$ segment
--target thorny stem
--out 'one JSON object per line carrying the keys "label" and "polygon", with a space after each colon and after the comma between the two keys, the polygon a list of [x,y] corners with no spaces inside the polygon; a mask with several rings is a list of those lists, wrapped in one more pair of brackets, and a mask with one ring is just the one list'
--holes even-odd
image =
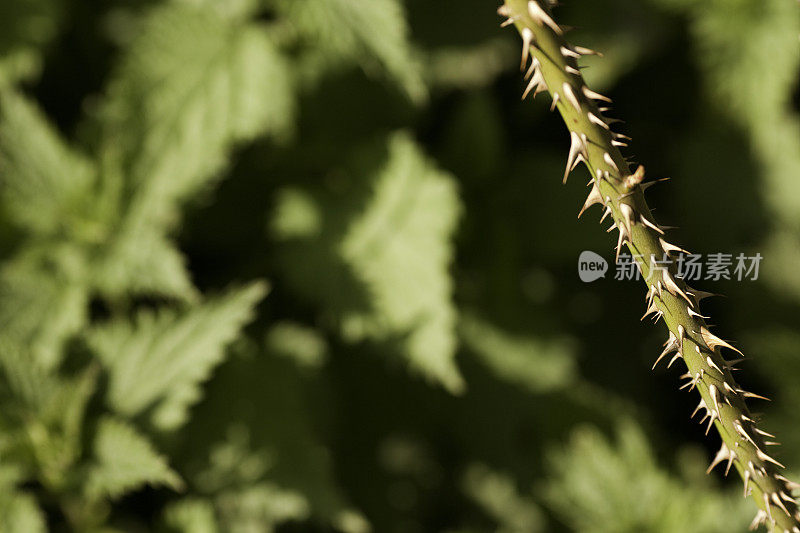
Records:
{"label": "thorny stem", "polygon": [[498,12],[507,19],[503,25],[514,24],[523,38],[522,67],[529,82],[525,95],[548,91],[570,132],[571,144],[564,179],[582,161],[592,174],[591,191],[581,212],[592,205],[601,204],[605,209],[602,220],[610,214],[618,232],[617,257],[624,243],[634,256],[648,287],[646,298],[647,314],[663,319],[670,331],[664,350],[655,363],[669,357],[669,365],[682,358],[689,371],[682,377],[688,381],[683,388],[696,389],[701,397],[697,410],[703,412],[709,428],[714,425],[722,438],[722,446],[709,468],[724,462],[726,475],[733,465],[744,480],[744,496],[751,495],[760,509],[750,528],[767,523],[773,532],[800,533],[800,512],[791,492],[800,487],[779,474],[780,464],[766,453],[770,435],[757,427],[757,421],[746,405],[747,397],[762,398],[739,387],[731,372],[738,361],[728,361],[722,356],[721,349],[737,350],[711,333],[699,310],[700,301],[711,294],[693,289],[677,276],[676,258],[686,251],[666,242],[664,228],[657,224],[644,198],[644,190],[655,182],[643,183],[644,169],[640,166],[633,174],[620,150],[628,139],[612,130],[599,102],[611,102],[606,98],[590,90],[582,77],[577,61],[582,56],[596,53],[585,48],[569,45],[563,37],[564,30],[553,20],[549,4],[543,0],[506,0]]}

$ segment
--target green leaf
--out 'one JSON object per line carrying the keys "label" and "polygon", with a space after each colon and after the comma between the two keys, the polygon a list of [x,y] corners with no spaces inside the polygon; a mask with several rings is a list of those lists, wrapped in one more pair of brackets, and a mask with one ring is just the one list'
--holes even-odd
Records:
{"label": "green leaf", "polygon": [[462,482],[464,492],[501,526],[496,533],[531,533],[544,531],[544,517],[543,513],[530,496],[520,494],[515,482],[510,476],[494,471],[482,464],[474,464],[469,466]]}
{"label": "green leaf", "polygon": [[266,345],[269,352],[292,359],[299,367],[310,369],[318,369],[325,363],[328,353],[328,347],[324,338],[317,330],[292,322],[277,322],[268,330],[266,337]]}
{"label": "green leaf", "polygon": [[114,411],[129,416],[135,415],[154,406],[153,422],[163,429],[173,429],[184,421],[187,408],[200,396],[199,387],[225,355],[225,347],[238,336],[242,327],[253,318],[254,307],[266,294],[266,284],[257,282],[191,308],[182,313],[163,311],[157,314],[141,312],[134,323],[121,319],[95,329],[88,334],[89,341],[109,373],[108,399]]}
{"label": "green leaf", "polygon": [[90,213],[91,188],[95,180],[96,169],[91,161],[68,146],[35,105],[22,96],[11,90],[0,90],[0,174],[3,184],[3,200],[8,213],[17,224],[37,234],[51,235],[57,233],[65,233],[71,236],[89,238],[96,229],[84,218],[84,213]]}
{"label": "green leaf", "polygon": [[194,498],[188,498],[168,505],[164,512],[163,522],[168,532],[183,533],[215,533],[219,531],[216,521],[214,508],[211,502],[205,500]]}
{"label": "green leaf", "polygon": [[267,482],[262,482],[239,488],[222,491],[217,499],[217,505],[220,521],[225,531],[233,533],[244,533],[261,530],[271,531],[277,525],[283,522],[294,521],[302,521],[308,518],[310,511],[308,502],[304,496],[295,491],[285,489],[273,483]]}
{"label": "green leaf", "polygon": [[304,38],[314,44],[319,55],[317,68],[323,68],[334,58],[357,62],[367,69],[372,69],[376,63],[415,101],[423,100],[428,94],[423,81],[422,65],[414,56],[414,51],[409,39],[409,30],[402,4],[399,0],[371,0],[367,2],[356,0],[279,0],[278,5]]}
{"label": "green leaf", "polygon": [[364,337],[381,338],[396,334],[407,335],[403,342],[405,352],[413,368],[439,381],[452,391],[461,391],[463,383],[454,363],[456,312],[451,299],[452,290],[449,269],[454,253],[451,241],[461,211],[455,181],[451,176],[436,169],[406,134],[392,136],[389,142],[389,158],[384,167],[375,178],[373,194],[363,214],[351,224],[338,248],[340,255],[369,293],[373,309],[368,313],[355,313],[346,317],[343,326],[346,335],[353,339]]}
{"label": "green leaf", "polygon": [[572,347],[564,340],[543,341],[535,338],[514,336],[473,315],[463,315],[461,319],[460,332],[465,345],[472,350],[479,359],[500,378],[520,385],[534,393],[542,393],[560,389],[574,382],[577,377],[575,360]]}
{"label": "green leaf", "polygon": [[170,5],[152,11],[145,19],[141,33],[133,44],[113,82],[106,113],[111,125],[107,134],[108,150],[121,152],[134,194],[128,214],[134,227],[156,222],[167,223],[175,217],[174,204],[204,189],[226,164],[229,150],[238,143],[251,140],[265,133],[284,135],[290,127],[294,106],[290,75],[286,61],[271,40],[270,34],[263,26],[237,18],[226,17],[210,6]]}
{"label": "green leaf", "polygon": [[[454,253],[452,239],[461,209],[455,179],[435,167],[407,134],[392,135],[386,144],[386,155],[377,168],[357,168],[349,189],[340,185],[335,192],[317,196],[297,190],[280,196],[272,229],[285,244],[282,257],[288,279],[300,293],[321,302],[344,338],[352,343],[367,340],[394,343],[413,368],[456,393],[463,389],[463,382],[454,362],[456,310],[451,299],[452,290],[449,269]],[[298,231],[299,219],[316,219],[314,232]]]}
{"label": "green leaf", "polygon": [[0,530],[4,533],[44,533],[48,531],[43,513],[39,508],[34,498],[29,495],[15,491],[9,492],[7,487],[0,487]]}
{"label": "green leaf", "polygon": [[63,358],[63,348],[68,339],[77,333],[87,322],[89,291],[84,279],[83,260],[71,246],[39,248],[30,246],[13,260],[6,263],[0,271],[0,338],[19,346],[28,347],[38,363],[50,368],[55,367]]}
{"label": "green leaf", "polygon": [[113,499],[140,488],[145,485],[164,485],[177,490],[183,485],[181,479],[168,465],[167,460],[156,451],[148,440],[127,423],[118,419],[107,417],[100,420],[93,444],[93,459],[87,473],[85,492],[89,498],[109,497]]}
{"label": "green leaf", "polygon": [[131,228],[115,236],[105,249],[103,254],[94,267],[93,285],[101,294],[112,297],[127,294],[161,295],[181,300],[196,301],[199,295],[190,278],[185,258],[181,252],[160,230],[150,226]]}
{"label": "green leaf", "polygon": [[[750,510],[739,490],[724,494],[718,491],[704,477],[692,481],[675,478],[659,468],[651,451],[651,446],[640,428],[630,421],[619,425],[617,441],[611,444],[596,428],[584,427],[576,430],[568,446],[552,449],[548,456],[552,475],[546,488],[547,500],[559,516],[576,531],[610,532],[657,531],[663,533],[682,533],[688,531],[702,533],[742,531],[742,525],[748,522]],[[703,471],[699,459],[687,471]]]}

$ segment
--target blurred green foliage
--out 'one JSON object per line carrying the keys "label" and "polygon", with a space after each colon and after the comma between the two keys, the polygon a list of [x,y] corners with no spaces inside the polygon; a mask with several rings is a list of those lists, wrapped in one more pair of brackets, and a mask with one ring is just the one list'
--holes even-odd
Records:
{"label": "blurred green foliage", "polygon": [[[576,223],[581,185],[559,185],[568,139],[545,102],[521,102],[517,36],[499,29],[494,3],[475,0],[88,0],[13,0],[0,7],[0,531],[347,532],[725,532],[745,530],[750,509],[737,484],[701,474],[713,444],[689,418],[695,397],[675,391],[677,371],[649,372],[661,332],[637,321],[644,308],[639,285],[609,279],[583,285],[574,271],[580,250],[609,251],[613,243],[588,216]],[[729,295],[706,309],[753,356],[740,380],[776,399],[764,410],[765,425],[785,442],[778,458],[800,473],[800,366],[798,362],[800,147],[797,107],[800,12],[792,1],[573,0],[559,10],[559,20],[577,27],[572,40],[606,53],[587,62],[589,81],[613,95],[637,156],[651,176],[675,178],[651,193],[662,222],[680,224],[679,239],[697,253],[762,251],[765,261],[759,282],[707,282],[703,287]]]}

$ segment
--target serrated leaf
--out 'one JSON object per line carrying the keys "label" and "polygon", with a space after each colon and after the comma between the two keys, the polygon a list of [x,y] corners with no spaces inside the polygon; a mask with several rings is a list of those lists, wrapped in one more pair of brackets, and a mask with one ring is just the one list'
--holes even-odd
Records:
{"label": "serrated leaf", "polygon": [[3,200],[8,213],[16,223],[35,233],[47,235],[62,233],[73,236],[89,237],[94,228],[82,216],[87,211],[87,197],[94,182],[96,171],[92,162],[67,145],[36,106],[24,97],[9,89],[0,90],[0,175],[3,185]]}
{"label": "serrated leaf", "polygon": [[163,311],[157,314],[146,312],[140,313],[135,323],[124,320],[115,321],[95,329],[88,334],[88,339],[109,374],[108,400],[114,411],[131,417],[151,407],[156,407],[155,422],[164,429],[170,429],[184,421],[186,408],[199,396],[197,388],[224,356],[226,347],[239,333],[242,327],[252,319],[254,307],[266,293],[266,284],[258,282],[195,306],[182,313]]}
{"label": "serrated leaf", "polygon": [[544,515],[542,511],[530,495],[520,494],[513,478],[501,472],[495,471],[483,464],[471,464],[465,473],[462,484],[465,494],[473,500],[490,516],[501,526],[496,531],[500,533],[531,533],[544,531]]}
{"label": "serrated leaf", "polygon": [[[546,489],[546,499],[555,512],[576,531],[618,532],[623,531],[652,531],[682,533],[688,531],[703,533],[735,531],[747,522],[750,509],[738,490],[734,493],[721,493],[710,484],[710,480],[701,478],[693,482],[674,477],[658,467],[650,445],[641,429],[631,422],[620,423],[616,442],[609,442],[596,428],[582,427],[575,431],[568,446],[553,448],[547,457],[552,474]],[[702,465],[694,465],[691,470],[699,470]]]}
{"label": "serrated leaf", "polygon": [[305,38],[317,46],[320,60],[316,68],[323,68],[325,62],[330,62],[332,56],[358,62],[366,68],[372,68],[370,61],[374,61],[392,77],[413,100],[422,100],[428,95],[423,80],[421,63],[415,59],[413,48],[409,40],[409,29],[402,4],[399,0],[371,0],[367,2],[356,0],[279,0],[278,5]]}
{"label": "serrated leaf", "polygon": [[404,134],[397,134],[389,140],[389,156],[385,166],[375,178],[373,195],[363,214],[350,226],[338,249],[341,256],[370,294],[373,312],[365,314],[355,313],[345,318],[344,333],[352,338],[367,337],[378,338],[394,334],[408,334],[403,342],[406,355],[414,368],[439,381],[452,391],[462,390],[463,383],[454,363],[456,340],[454,333],[456,314],[451,298],[452,291],[449,267],[453,257],[452,237],[461,211],[455,183],[452,177],[438,170],[426,159],[412,140]]}
{"label": "serrated leaf", "polygon": [[129,293],[144,295],[160,295],[188,301],[196,301],[199,295],[190,278],[185,258],[173,243],[158,230],[150,226],[145,226],[118,234],[108,246],[101,260],[96,263],[92,281],[98,291],[107,296],[114,296]]}
{"label": "serrated leaf", "polygon": [[166,459],[156,451],[149,441],[126,422],[114,418],[106,417],[99,422],[93,445],[93,459],[88,471],[84,490],[89,498],[108,497],[113,499],[140,488],[145,485],[164,485],[177,490],[183,485],[181,479],[169,466]]}
{"label": "serrated leaf", "polygon": [[157,221],[168,222],[175,216],[173,204],[204,188],[226,163],[228,152],[236,143],[250,140],[264,133],[283,135],[290,126],[293,110],[291,80],[286,61],[270,39],[270,35],[264,27],[241,19],[222,16],[217,10],[207,6],[169,5],[153,10],[145,19],[141,33],[132,46],[113,83],[107,114],[112,124],[107,137],[111,151],[121,150],[134,194],[130,215],[136,224]]}
{"label": "serrated leaf", "polygon": [[4,302],[0,307],[0,338],[17,345],[28,347],[38,363],[50,368],[54,367],[62,360],[64,343],[85,325],[88,319],[87,312],[89,291],[82,278],[84,265],[76,250],[70,247],[40,249],[30,246],[0,270],[0,301]]}
{"label": "serrated leaf", "polygon": [[[451,241],[461,210],[454,178],[434,167],[408,135],[400,133],[391,137],[386,144],[386,154],[377,167],[356,169],[351,190],[315,196],[297,191],[279,196],[292,201],[279,203],[271,226],[277,237],[287,243],[282,257],[288,279],[300,293],[321,302],[346,340],[353,342],[368,340],[394,343],[413,369],[458,393],[464,386],[454,361],[456,311],[451,300],[451,282],[449,268],[454,252]],[[318,227],[312,232],[297,230],[295,220],[310,217]]]}
{"label": "serrated leaf", "polygon": [[279,524],[283,522],[308,520],[310,512],[309,503],[303,495],[295,491],[289,490],[269,482],[260,482],[241,488],[222,491],[217,499],[217,506],[223,530],[233,533],[246,533],[252,531],[271,531]]}

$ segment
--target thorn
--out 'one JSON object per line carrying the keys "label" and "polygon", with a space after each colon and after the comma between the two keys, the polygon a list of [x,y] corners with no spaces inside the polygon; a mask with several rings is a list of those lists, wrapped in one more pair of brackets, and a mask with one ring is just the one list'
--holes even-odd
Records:
{"label": "thorn", "polygon": [[710,384],[708,388],[709,395],[711,398],[713,405],[715,411],[719,411],[718,394],[718,389],[714,384]]}
{"label": "thorn", "polygon": [[651,314],[656,313],[659,311],[656,305],[654,300],[651,300],[645,313],[641,318],[640,321],[645,319],[645,318]]}
{"label": "thorn", "polygon": [[756,448],[756,454],[757,456],[760,460],[775,464],[776,465],[781,468],[785,468],[786,467],[760,450]]}
{"label": "thorn", "polygon": [[586,209],[596,204],[603,204],[602,197],[597,185],[593,185],[591,190],[583,206],[578,215],[579,219]]}
{"label": "thorn", "polygon": [[642,215],[640,215],[640,219],[641,221],[645,226],[649,227],[658,233],[664,236],[664,232],[659,226]]}
{"label": "thorn", "polygon": [[612,210],[610,206],[610,199],[607,198],[607,202],[606,207],[604,211],[600,220],[600,223],[602,223],[606,217],[610,215],[612,212]]}
{"label": "thorn", "polygon": [[570,74],[577,75],[575,76],[580,76],[581,74],[579,70],[569,65],[565,65],[565,71]]}
{"label": "thorn", "polygon": [[741,355],[744,355],[741,351],[721,339],[713,334],[705,327],[701,327],[701,335],[705,343],[712,351],[719,346],[727,348],[737,352]]}
{"label": "thorn", "polygon": [[628,147],[628,144],[620,141],[614,140],[611,141],[612,145],[612,146],[619,147],[619,148]]}
{"label": "thorn", "polygon": [[719,419],[719,415],[718,411],[714,410],[709,411],[710,417],[708,424],[708,425],[705,431],[705,435],[709,435],[708,434],[713,424],[716,419]]}
{"label": "thorn", "polygon": [[717,465],[731,457],[731,452],[725,443],[723,442],[720,448],[707,470],[705,474],[709,474]]}
{"label": "thorn", "polygon": [[[688,387],[689,392],[690,391],[694,390],[702,377],[702,373],[698,373],[683,387],[681,387],[681,390],[686,387]],[[691,375],[690,373],[687,374]]]}
{"label": "thorn", "polygon": [[696,312],[691,308],[693,307],[687,307],[687,313],[688,313],[690,317],[697,317],[708,320],[710,317],[702,315]]}
{"label": "thorn", "polygon": [[571,130],[570,135],[571,143],[565,173],[563,179],[563,183],[567,182],[570,173],[577,163],[581,160],[585,160],[587,151],[586,146],[579,135],[575,132]]}
{"label": "thorn", "polygon": [[745,358],[738,358],[738,359],[727,361],[725,363],[725,367],[730,371],[740,370],[734,367],[736,365],[746,360]]}
{"label": "thorn", "polygon": [[642,190],[645,191],[654,185],[665,181],[669,181],[669,178],[663,178],[641,184]]}
{"label": "thorn", "polygon": [[577,98],[572,87],[569,83],[565,82],[562,85],[563,92],[565,97],[577,112],[581,113],[581,108],[580,103]]}
{"label": "thorn", "polygon": [[608,103],[612,103],[611,99],[590,89],[586,86],[583,86],[582,91],[586,97],[590,99],[595,100],[603,101]]}
{"label": "thorn", "polygon": [[544,79],[543,76],[538,59],[534,58],[532,64],[533,72],[530,81],[522,95],[522,100],[525,100],[532,90],[534,99],[539,93],[547,90],[548,88],[547,84]]}
{"label": "thorn", "polygon": [[760,429],[758,428],[754,428],[757,433],[763,436],[769,437],[772,438],[776,438],[776,436]]}
{"label": "thorn", "polygon": [[520,69],[524,70],[527,64],[528,60],[530,56],[530,48],[535,39],[533,32],[528,28],[524,28],[521,30],[521,34],[523,41],[522,56]]}
{"label": "thorn", "polygon": [[710,356],[706,356],[706,362],[708,366],[714,369],[724,376],[724,372],[716,365]]}
{"label": "thorn", "polygon": [[744,498],[747,498],[749,495],[749,483],[751,478],[751,474],[750,470],[745,469],[744,472],[743,476],[744,486]]}
{"label": "thorn", "polygon": [[729,455],[728,460],[724,474],[725,477],[727,477],[730,471],[731,467],[733,463],[736,458],[736,455],[732,450]]}
{"label": "thorn", "polygon": [[690,419],[693,419],[696,414],[702,409],[707,409],[707,408],[703,399],[701,398],[700,402],[690,416]]}
{"label": "thorn", "polygon": [[577,59],[581,57],[581,54],[564,46],[561,46],[560,49],[561,53],[565,58],[569,57]]}
{"label": "thorn", "polygon": [[760,399],[761,400],[768,401],[772,401],[768,398],[742,389],[737,389],[737,390],[740,394],[746,398]]}
{"label": "thorn", "polygon": [[695,300],[698,304],[704,299],[714,296],[718,296],[717,294],[709,292],[698,290],[692,288],[686,292],[691,295]]}
{"label": "thorn", "polygon": [[679,359],[683,357],[681,352],[679,351],[678,351],[669,362],[667,365],[667,369],[671,368],[672,364]]}
{"label": "thorn", "polygon": [[559,101],[560,96],[558,92],[553,92],[552,102],[551,105],[550,110],[551,112],[555,110],[557,105]]}
{"label": "thorn", "polygon": [[611,167],[616,171],[619,172],[619,168],[618,167],[608,152],[605,152],[603,156],[604,161]]}
{"label": "thorn", "polygon": [[743,439],[751,444],[758,450],[758,447],[755,442],[752,438],[747,432],[744,428],[742,424],[738,420],[734,420],[733,425],[735,430]]}
{"label": "thorn", "polygon": [[589,121],[599,126],[608,131],[610,128],[608,124],[598,117],[591,112],[588,112],[587,115]]}
{"label": "thorn", "polygon": [[758,527],[766,523],[767,517],[767,513],[763,510],[759,509],[755,517],[748,528],[752,531],[756,530]]}
{"label": "thorn", "polygon": [[623,243],[630,240],[629,237],[629,233],[626,233],[624,226],[619,227],[619,232],[618,241],[616,247],[615,262],[619,263],[619,257]]}
{"label": "thorn", "polygon": [[562,28],[543,10],[536,0],[530,0],[528,3],[528,10],[529,14],[539,26],[546,25],[552,29],[556,34],[561,35],[563,34]]}
{"label": "thorn", "polygon": [[[663,239],[659,237],[659,242],[663,250],[668,253],[675,252],[680,252],[689,254],[691,253],[675,245],[671,244],[667,242]],[[661,233],[663,234],[663,230]]]}
{"label": "thorn", "polygon": [[622,215],[627,233],[630,234],[633,221],[633,216],[634,212],[632,206],[623,203],[619,205],[619,209]]}
{"label": "thorn", "polygon": [[[656,367],[661,360],[667,355],[673,352],[680,350],[680,346],[674,334],[670,331],[669,337],[668,338],[664,345],[665,346],[661,354],[659,355],[651,369],[652,371]],[[652,300],[650,301],[653,303],[655,302]]]}
{"label": "thorn", "polygon": [[694,305],[693,304],[687,295],[678,287],[669,271],[665,269],[662,273],[664,284],[668,291],[673,295],[679,295],[685,299],[690,305]]}
{"label": "thorn", "polygon": [[630,243],[630,231],[623,225],[620,222],[618,225],[619,232],[618,241],[616,247],[615,263],[619,263],[619,257],[623,243],[627,242]]}
{"label": "thorn", "polygon": [[595,55],[599,57],[603,57],[603,54],[601,53],[585,47],[579,46],[573,46],[574,50],[580,54],[585,56],[586,55]]}
{"label": "thorn", "polygon": [[787,516],[791,517],[791,514],[785,506],[783,502],[780,498],[777,493],[773,492],[771,496],[771,499],[773,503],[787,514]]}
{"label": "thorn", "polygon": [[788,516],[792,516],[792,515],[783,503],[779,497],[777,492],[773,492],[771,498],[770,498],[775,505],[776,507],[780,507],[781,510]]}
{"label": "thorn", "polygon": [[768,518],[770,522],[774,522],[774,520],[772,516],[771,507],[769,502],[769,498],[768,493],[764,492],[762,493],[764,504]]}

